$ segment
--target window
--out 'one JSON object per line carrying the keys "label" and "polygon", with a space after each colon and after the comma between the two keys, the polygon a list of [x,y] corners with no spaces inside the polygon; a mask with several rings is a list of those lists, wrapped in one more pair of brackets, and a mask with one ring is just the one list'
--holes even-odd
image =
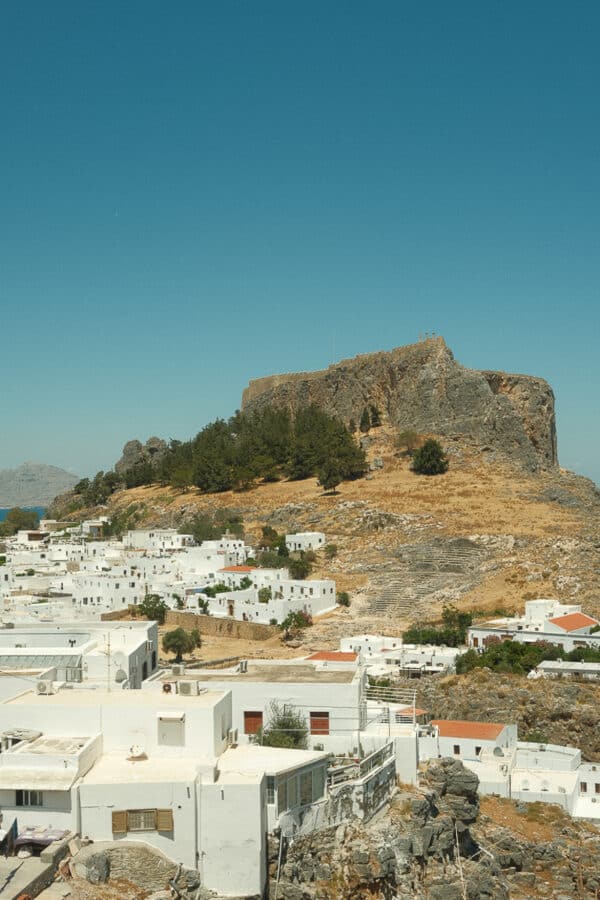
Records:
{"label": "window", "polygon": [[478,758],[481,755],[482,751],[482,747],[480,746],[475,746],[475,754]]}
{"label": "window", "polygon": [[124,810],[112,812],[112,834],[125,834],[129,832],[144,832],[148,831],[173,832],[174,828],[173,810],[171,808],[163,809]]}
{"label": "window", "polygon": [[41,791],[29,790],[16,790],[16,807],[43,807],[43,794]]}
{"label": "window", "polygon": [[145,810],[133,810],[127,812],[127,827],[128,831],[140,832],[141,831],[151,831],[156,830],[156,809],[147,809]]}
{"label": "window", "polygon": [[277,810],[279,815],[288,808],[287,791],[287,779],[283,777],[278,779],[277,784]]}
{"label": "window", "polygon": [[585,782],[581,782],[580,785],[580,793],[585,794],[583,793],[587,793],[587,783]]}
{"label": "window", "polygon": [[267,776],[266,782],[267,798],[267,804],[272,805],[275,801],[275,776]]}
{"label": "window", "polygon": [[298,804],[298,786],[296,773],[294,774],[287,779],[287,796],[288,808],[295,808]]}
{"label": "window", "polygon": [[313,769],[313,785],[312,798],[314,802],[322,798],[325,792],[325,779],[326,771],[324,766],[320,766],[320,767]]}
{"label": "window", "polygon": [[244,734],[255,734],[262,728],[263,722],[263,713],[260,711],[244,711]]}
{"label": "window", "polygon": [[453,747],[453,751],[454,755],[460,755],[460,745],[454,745]]}
{"label": "window", "polygon": [[310,804],[312,801],[312,771],[304,772],[300,775],[300,803],[302,806]]}
{"label": "window", "polygon": [[596,783],[595,786],[595,792],[596,794],[600,794],[600,784],[598,783]]}
{"label": "window", "polygon": [[329,712],[310,712],[310,733],[313,735],[329,735],[330,732],[329,727]]}

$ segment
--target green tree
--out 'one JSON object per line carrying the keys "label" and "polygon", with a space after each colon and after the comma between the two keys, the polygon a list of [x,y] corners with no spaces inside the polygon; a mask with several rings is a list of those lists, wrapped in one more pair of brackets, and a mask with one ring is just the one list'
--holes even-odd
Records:
{"label": "green tree", "polygon": [[272,598],[272,590],[270,586],[266,586],[258,589],[258,598],[259,602],[264,603],[268,603]]}
{"label": "green tree", "polygon": [[202,643],[200,631],[196,628],[191,630],[190,635],[194,642],[196,648],[200,648]]}
{"label": "green tree", "polygon": [[182,628],[178,628],[167,632],[163,635],[162,646],[165,653],[175,653],[175,662],[181,663],[183,655],[192,653],[197,646],[193,636]]}
{"label": "green tree", "polygon": [[449,462],[440,443],[434,439],[428,439],[413,455],[411,468],[415,473],[430,476],[442,474],[446,472],[449,466]]}
{"label": "green tree", "polygon": [[381,422],[381,414],[378,408],[373,405],[369,406],[370,417],[370,421],[371,427],[380,427],[382,423]]}
{"label": "green tree", "polygon": [[292,579],[303,580],[307,578],[310,575],[312,568],[310,561],[303,556],[299,558],[290,558],[287,565]]}
{"label": "green tree", "polygon": [[368,408],[366,406],[363,410],[359,423],[359,429],[362,433],[366,433],[370,430],[371,424],[371,420]]}
{"label": "green tree", "polygon": [[10,509],[0,527],[0,535],[5,536],[10,536],[17,533],[20,530],[32,530],[37,529],[39,522],[39,514],[34,510],[28,510],[16,507]]}
{"label": "green tree", "polygon": [[405,429],[398,434],[395,441],[396,449],[399,451],[404,451],[407,455],[412,456],[414,452],[418,447],[419,443],[419,433],[414,429]]}
{"label": "green tree", "polygon": [[338,486],[342,480],[339,463],[336,458],[331,458],[323,462],[318,471],[318,482],[323,488],[325,493],[331,492],[335,493]]}
{"label": "green tree", "polygon": [[148,620],[155,621],[162,625],[164,622],[168,607],[158,594],[148,594],[138,605],[138,609]]}
{"label": "green tree", "polygon": [[293,706],[289,704],[280,704],[273,700],[270,709],[268,724],[256,734],[256,742],[264,746],[294,749],[307,749],[308,729],[305,717]]}
{"label": "green tree", "polygon": [[290,612],[279,626],[284,632],[284,639],[287,640],[293,637],[307,627],[312,626],[312,617],[302,611]]}

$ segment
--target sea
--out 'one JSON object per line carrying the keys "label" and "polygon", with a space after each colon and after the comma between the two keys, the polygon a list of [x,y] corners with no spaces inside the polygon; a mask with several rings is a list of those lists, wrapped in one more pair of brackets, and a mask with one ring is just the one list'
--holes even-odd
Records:
{"label": "sea", "polygon": [[[24,509],[36,511],[41,518],[45,514],[45,508],[41,507],[23,507]],[[0,522],[4,520],[10,508],[0,508]]]}

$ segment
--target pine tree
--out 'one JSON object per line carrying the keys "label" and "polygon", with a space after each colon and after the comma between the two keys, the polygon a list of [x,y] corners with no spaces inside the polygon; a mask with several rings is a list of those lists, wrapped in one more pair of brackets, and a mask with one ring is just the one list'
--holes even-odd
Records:
{"label": "pine tree", "polygon": [[366,406],[362,412],[359,424],[359,428],[361,432],[366,433],[370,430],[371,424],[371,420],[369,412]]}
{"label": "pine tree", "polygon": [[381,427],[381,415],[379,409],[375,406],[371,404],[369,408],[370,412],[370,421],[371,427]]}
{"label": "pine tree", "polygon": [[439,442],[434,439],[428,439],[421,448],[415,451],[412,461],[412,470],[418,474],[429,475],[436,475],[445,473],[449,467],[449,462]]}

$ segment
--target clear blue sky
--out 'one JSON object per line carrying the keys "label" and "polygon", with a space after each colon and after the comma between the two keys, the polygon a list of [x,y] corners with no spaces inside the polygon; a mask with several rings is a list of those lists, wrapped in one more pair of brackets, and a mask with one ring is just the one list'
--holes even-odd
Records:
{"label": "clear blue sky", "polygon": [[600,7],[597,3],[507,2],[263,2],[54,2],[21,0],[0,10],[0,303],[0,469],[32,458],[86,474],[112,465],[129,437],[189,437],[214,417],[234,412],[247,379],[274,372],[316,368],[350,355],[409,343],[425,332],[441,333],[464,365],[529,373],[548,378],[557,393],[560,462],[600,481],[599,441],[600,205]]}

